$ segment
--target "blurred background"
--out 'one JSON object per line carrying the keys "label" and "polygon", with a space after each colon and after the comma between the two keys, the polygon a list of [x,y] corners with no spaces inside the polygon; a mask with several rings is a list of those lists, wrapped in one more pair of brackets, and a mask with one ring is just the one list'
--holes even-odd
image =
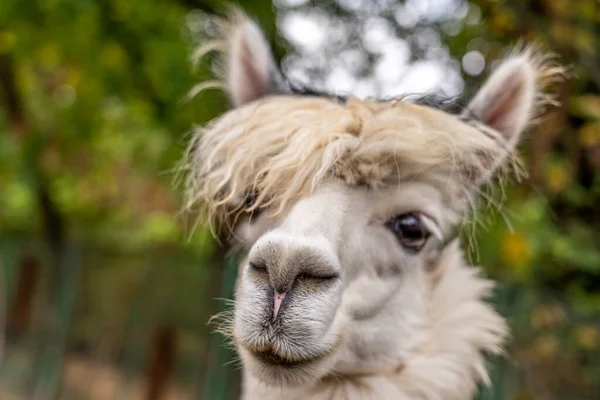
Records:
{"label": "blurred background", "polygon": [[[228,107],[224,93],[206,90],[189,102],[181,101],[194,85],[210,77],[210,55],[194,69],[190,60],[195,48],[212,34],[206,15],[227,10],[227,4],[216,0],[1,0],[0,5],[0,324],[6,324],[5,350],[0,353],[0,399],[235,399],[239,394],[239,372],[233,357],[207,322],[210,316],[227,307],[235,275],[235,259],[224,262],[226,249],[217,245],[203,224],[193,232],[180,210],[181,194],[174,170],[193,125],[205,123]],[[557,54],[561,63],[570,66],[570,77],[556,87],[561,106],[548,110],[545,120],[528,134],[521,149],[531,175],[522,184],[491,190],[478,216],[476,243],[467,241],[472,261],[500,283],[494,302],[509,321],[514,335],[505,358],[490,359],[493,387],[481,390],[480,399],[600,399],[600,6],[597,0],[274,0],[245,0],[240,5],[264,27],[285,72],[295,80],[341,93],[383,97],[426,91],[465,98],[475,90],[492,67],[519,40],[537,43]]]}

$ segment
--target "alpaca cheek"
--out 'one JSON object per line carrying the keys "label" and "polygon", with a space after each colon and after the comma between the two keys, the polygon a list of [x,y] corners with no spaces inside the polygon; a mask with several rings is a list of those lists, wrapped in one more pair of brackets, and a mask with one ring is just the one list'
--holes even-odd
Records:
{"label": "alpaca cheek", "polygon": [[384,263],[380,263],[376,264],[374,268],[376,273],[377,277],[383,280],[385,279],[397,277],[402,274],[403,268],[401,262],[397,261],[398,262]]}
{"label": "alpaca cheek", "polygon": [[379,312],[396,292],[400,288],[402,280],[399,275],[384,280],[374,277],[363,276],[355,280],[346,288],[342,302],[345,312],[356,320],[365,320],[371,318]]}

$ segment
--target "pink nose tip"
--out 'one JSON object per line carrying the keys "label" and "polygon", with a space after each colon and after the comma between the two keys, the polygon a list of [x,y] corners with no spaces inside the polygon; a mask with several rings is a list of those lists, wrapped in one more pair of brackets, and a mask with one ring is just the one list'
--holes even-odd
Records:
{"label": "pink nose tip", "polygon": [[274,307],[273,320],[275,320],[276,319],[283,300],[284,300],[285,296],[286,296],[287,292],[280,293],[277,291],[275,291],[274,296]]}

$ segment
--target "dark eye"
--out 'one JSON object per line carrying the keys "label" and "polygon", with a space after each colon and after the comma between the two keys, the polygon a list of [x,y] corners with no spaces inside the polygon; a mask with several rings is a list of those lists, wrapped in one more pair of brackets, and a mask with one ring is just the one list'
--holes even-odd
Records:
{"label": "dark eye", "polygon": [[[243,209],[246,211],[250,208],[254,206],[259,195],[258,192],[254,191],[246,190],[246,191],[243,204]],[[257,217],[261,214],[262,210],[260,208],[256,208],[249,212],[249,213],[252,218],[256,218]]]}
{"label": "dark eye", "polygon": [[246,209],[252,207],[256,201],[258,197],[258,192],[250,190],[246,190],[245,193],[243,205],[244,209]]}
{"label": "dark eye", "polygon": [[403,247],[414,252],[418,252],[425,244],[430,234],[418,213],[408,213],[395,217],[386,223],[386,227],[394,233]]}

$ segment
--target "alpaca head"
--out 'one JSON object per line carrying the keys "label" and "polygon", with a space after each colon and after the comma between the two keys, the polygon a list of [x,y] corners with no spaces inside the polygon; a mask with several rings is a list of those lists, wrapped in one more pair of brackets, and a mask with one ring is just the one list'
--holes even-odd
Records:
{"label": "alpaca head", "polygon": [[[454,115],[419,102],[379,101],[300,94],[287,85],[258,26],[238,15],[228,27],[226,59],[226,83],[235,108],[200,131],[190,148],[190,174],[188,185],[191,201],[201,200],[222,225],[235,226],[234,235],[249,253],[240,270],[237,286],[232,334],[245,367],[255,378],[271,385],[298,385],[316,381],[329,374],[361,374],[399,368],[431,328],[433,315],[430,306],[432,291],[450,259],[459,252],[452,233],[473,204],[478,189],[512,158],[515,145],[536,111],[543,79],[552,73],[528,51],[517,53],[505,60],[495,71],[467,106]],[[503,336],[499,333],[480,347],[482,351],[497,351]],[[470,288],[455,287],[458,294]]]}

